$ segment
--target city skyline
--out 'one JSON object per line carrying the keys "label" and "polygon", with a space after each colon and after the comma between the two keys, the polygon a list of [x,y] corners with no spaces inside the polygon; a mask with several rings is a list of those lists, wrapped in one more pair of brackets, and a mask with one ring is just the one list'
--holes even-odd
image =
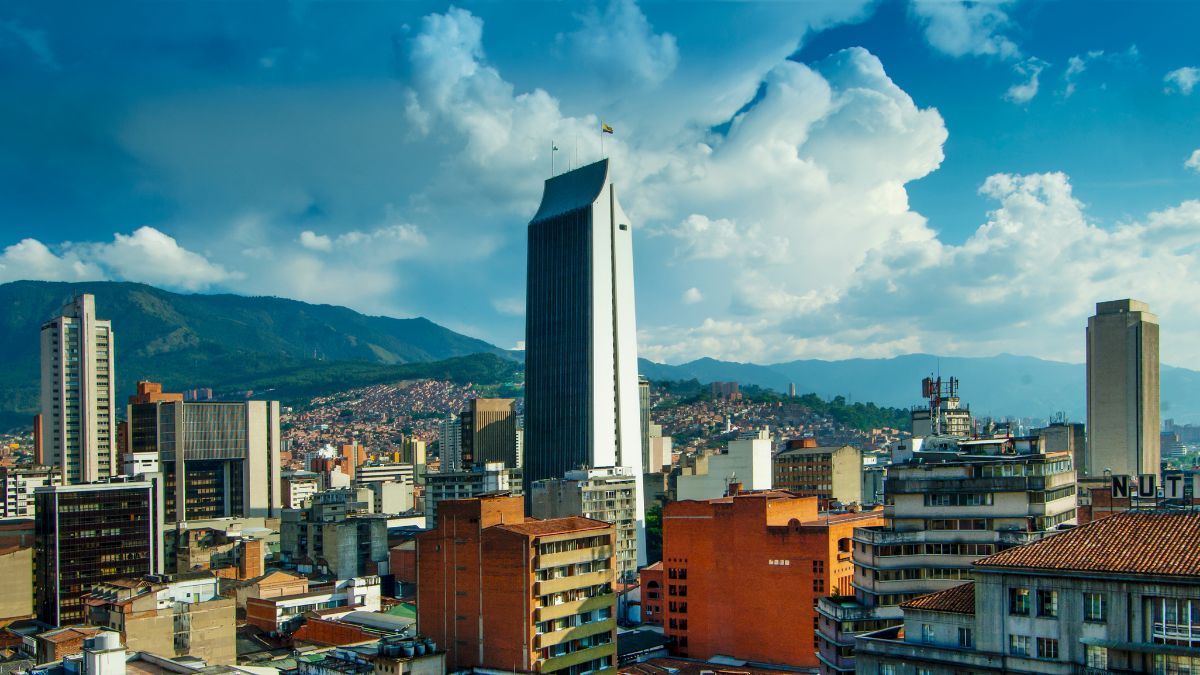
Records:
{"label": "city skyline", "polygon": [[[594,7],[568,3],[521,18],[504,6],[429,4],[250,9],[235,6],[155,7],[143,22],[129,21],[132,5],[57,14],[35,8],[4,17],[3,81],[22,103],[7,108],[6,187],[0,194],[2,279],[131,279],[183,291],[270,294],[393,316],[421,316],[508,348],[523,340],[523,226],[534,211],[554,141],[560,169],[598,158],[601,121],[615,129],[604,149],[628,179],[623,198],[638,223],[636,270],[656,291],[641,303],[639,352],[652,360],[676,363],[703,356],[765,364],[799,358],[875,357],[918,352],[972,356],[1008,352],[1082,363],[1086,347],[1078,334],[1095,302],[1118,297],[1144,298],[1173,330],[1163,341],[1164,362],[1200,368],[1191,246],[1200,227],[1196,68],[1185,30],[1197,7],[1111,3],[1102,17],[1078,3],[869,3],[676,6],[615,0]],[[95,106],[78,98],[102,83]]]}

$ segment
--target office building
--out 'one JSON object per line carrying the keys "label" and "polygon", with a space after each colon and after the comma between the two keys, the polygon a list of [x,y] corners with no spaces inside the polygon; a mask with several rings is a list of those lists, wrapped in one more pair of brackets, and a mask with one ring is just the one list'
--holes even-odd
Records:
{"label": "office building", "polygon": [[417,534],[418,557],[417,617],[420,634],[447,648],[447,669],[491,668],[503,671],[567,675],[596,672],[601,675],[615,674],[616,656],[613,580],[613,527],[606,523],[579,517],[525,521],[523,500],[513,496],[444,501],[437,528]]}
{"label": "office building", "polygon": [[457,414],[450,414],[439,424],[439,446],[440,472],[456,472],[462,470],[461,444],[462,440],[462,427]]}
{"label": "office building", "polygon": [[716,500],[668,502],[663,511],[663,566],[666,570],[660,605],[665,607],[665,631],[673,655],[703,661],[719,655],[739,660],[801,668],[817,668],[816,600],[837,593],[850,594],[853,569],[849,555],[854,527],[883,524],[881,512],[857,513],[821,517],[816,497],[797,497],[784,491],[731,495]]}
{"label": "office building", "polygon": [[460,470],[469,471],[480,465],[502,463],[507,468],[520,468],[517,447],[517,433],[515,399],[488,399],[476,398],[468,401],[465,409],[460,412],[461,436]]}
{"label": "office building", "polygon": [[1157,316],[1150,314],[1147,303],[1127,299],[1097,303],[1096,315],[1089,318],[1087,330],[1087,464],[1083,470],[1087,476],[1101,476],[1107,471],[1121,475],[1158,474],[1160,470],[1159,326]]}
{"label": "office building", "polygon": [[654,472],[651,468],[650,442],[651,432],[651,420],[650,410],[651,406],[650,393],[650,381],[639,374],[638,383],[642,455],[642,465],[644,473]]}
{"label": "office building", "polygon": [[610,523],[616,528],[614,561],[616,578],[621,581],[631,583],[636,579],[638,555],[634,513],[636,482],[627,467],[605,467],[568,471],[563,480],[543,480],[534,483],[529,497],[533,517],[541,519],[572,517],[583,517]]}
{"label": "office building", "polygon": [[130,452],[136,456],[146,453],[157,455],[165,484],[166,522],[180,522],[228,517],[278,517],[282,504],[279,447],[280,443],[279,406],[278,401],[184,402],[179,394],[164,394],[156,383],[138,382],[138,395],[129,397],[128,416],[130,423]]}
{"label": "office building", "polygon": [[491,493],[506,493],[516,496],[524,496],[524,484],[522,478],[522,470],[505,468],[502,464],[497,463],[482,466],[473,471],[446,473],[428,474],[425,488],[424,505],[427,528],[431,529],[437,526],[437,515],[440,501],[472,498]]}
{"label": "office building", "polygon": [[523,468],[526,494],[534,481],[561,478],[569,470],[611,466],[628,466],[639,485],[636,510],[639,551],[644,556],[641,421],[639,398],[631,224],[618,203],[614,185],[609,182],[609,161],[605,159],[546,180],[542,203],[528,227],[525,406],[525,437],[528,450]]}
{"label": "office building", "polygon": [[151,476],[144,480],[114,480],[104,483],[41,487],[34,492],[39,516],[36,522],[34,565],[36,594],[35,607],[39,620],[52,625],[67,625],[83,622],[86,617],[85,597],[97,584],[164,572],[162,500],[162,476]]}
{"label": "office building", "polygon": [[1,517],[5,518],[32,517],[36,516],[34,493],[36,488],[61,483],[59,468],[41,465],[25,465],[23,466],[0,466],[0,487],[3,491],[3,508]]}
{"label": "office building", "polygon": [[378,461],[372,461],[358,465],[353,483],[361,487],[373,482],[395,482],[410,485],[414,485],[414,466],[410,464]]}
{"label": "office building", "polygon": [[834,501],[846,504],[863,502],[862,486],[863,460],[861,450],[852,446],[830,447],[818,447],[816,439],[806,438],[787,442],[787,448],[772,458],[774,489],[785,490],[801,496],[816,496],[826,503]]}
{"label": "office building", "polygon": [[127,579],[95,584],[88,597],[88,623],[93,626],[115,630],[123,635],[127,649],[148,652],[167,658],[191,657],[201,659],[210,665],[235,665],[237,657],[235,650],[235,603],[233,599],[221,596],[218,591],[218,579],[210,570],[173,575],[153,575],[139,579]]}
{"label": "office building", "polygon": [[975,581],[903,603],[903,626],[864,635],[856,641],[858,672],[875,673],[1042,673],[1053,675],[1127,673],[1192,674],[1200,663],[1195,624],[1200,612],[1200,575],[1195,548],[1178,544],[1200,538],[1200,512],[1126,512],[1080,527],[1043,541],[1005,551],[976,562],[971,570]]}
{"label": "office building", "polygon": [[830,621],[821,623],[823,664],[826,673],[848,673],[855,669],[852,646],[856,634],[897,625],[903,616],[899,605],[921,595],[946,589],[970,578],[973,562],[1002,550],[1055,536],[1077,523],[1075,470],[1069,452],[1045,453],[1042,438],[1001,438],[959,442],[956,453],[931,451],[909,463],[889,465],[884,486],[884,525],[854,529],[853,559],[855,570],[854,589],[840,598],[822,599],[817,610]]}
{"label": "office building", "polygon": [[97,319],[94,295],[84,293],[62,307],[62,315],[43,323],[41,330],[41,404],[43,424],[41,457],[44,463],[59,468],[63,484],[88,483],[119,474],[119,452],[115,436],[116,421],[114,340],[111,321]]}
{"label": "office building", "polygon": [[729,441],[725,454],[705,454],[686,466],[676,480],[676,496],[678,500],[696,499],[701,500],[719,498],[726,494],[731,483],[738,483],[744,491],[770,490],[772,483],[771,441],[763,439]]}

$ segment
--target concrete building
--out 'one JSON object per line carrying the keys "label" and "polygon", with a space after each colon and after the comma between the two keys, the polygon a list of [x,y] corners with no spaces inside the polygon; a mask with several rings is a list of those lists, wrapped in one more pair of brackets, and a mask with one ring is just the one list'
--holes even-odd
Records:
{"label": "concrete building", "polygon": [[657,473],[670,470],[672,464],[673,442],[670,436],[662,437],[662,426],[651,423],[649,433],[649,462],[646,466],[645,473]]}
{"label": "concrete building", "polygon": [[19,618],[32,618],[34,614],[33,561],[33,548],[12,546],[0,549],[0,624],[6,625]]}
{"label": "concrete building", "polygon": [[447,500],[472,498],[491,493],[508,493],[518,497],[524,495],[523,487],[522,470],[504,468],[502,464],[498,463],[484,466],[473,471],[446,473],[427,474],[424,508],[427,528],[432,530],[437,524],[437,514],[440,502]]}
{"label": "concrete building", "polygon": [[293,509],[302,508],[303,502],[322,490],[320,474],[308,471],[288,471],[281,473],[282,496],[281,505],[283,509]]}
{"label": "concrete building", "polygon": [[492,399],[476,398],[469,400],[459,416],[461,427],[461,470],[469,471],[480,465],[501,463],[507,468],[520,468],[517,446],[516,406],[515,399]]}
{"label": "concrete building", "polygon": [[450,413],[439,425],[439,443],[440,471],[445,473],[462,471],[461,445],[462,441],[462,426],[457,414]]}
{"label": "concrete building", "polygon": [[280,524],[280,554],[284,561],[294,564],[301,573],[327,573],[342,579],[378,574],[379,565],[388,561],[387,530],[387,517],[382,515],[369,515],[374,496],[372,490],[364,488],[360,490],[336,490],[316,494],[307,508],[284,511]]}
{"label": "concrete building", "polygon": [[127,648],[173,658],[188,656],[201,659],[211,665],[232,665],[236,663],[235,638],[235,602],[218,594],[218,578],[210,572],[205,571],[169,576],[152,575],[140,580],[111,581],[94,585],[88,597],[88,625],[110,629],[122,634]]}
{"label": "concrete building", "polygon": [[1157,316],[1150,314],[1146,303],[1127,299],[1097,303],[1096,315],[1089,318],[1087,332],[1087,463],[1083,469],[1084,475],[1098,476],[1107,471],[1121,475],[1158,474],[1160,470],[1159,326]]}
{"label": "concrete building", "polygon": [[378,461],[371,461],[361,464],[357,467],[353,483],[357,486],[364,486],[373,482],[394,482],[406,484],[412,486],[415,481],[415,470],[412,464]]}
{"label": "concrete building", "polygon": [[665,607],[665,630],[673,655],[703,661],[719,655],[739,660],[808,668],[817,667],[816,600],[837,593],[850,594],[853,571],[849,544],[856,526],[882,525],[881,512],[847,514],[821,518],[816,497],[798,497],[786,492],[760,492],[703,501],[668,502],[663,513],[663,564],[666,574],[661,605]]}
{"label": "concrete building", "polygon": [[960,442],[958,454],[942,461],[889,465],[884,488],[884,525],[855,529],[853,550],[854,574],[853,593],[819,601],[818,610],[826,620],[821,623],[823,672],[828,674],[854,671],[853,642],[857,634],[899,624],[902,614],[899,605],[923,594],[943,590],[970,578],[972,562],[1001,550],[1054,536],[1076,523],[1076,478],[1070,453],[1043,453],[1041,438],[1003,438]]}
{"label": "concrete building", "polygon": [[718,498],[726,494],[730,482],[740,483],[742,489],[747,491],[770,490],[772,482],[771,441],[760,439],[730,441],[724,454],[707,454],[691,468],[692,473],[682,473],[676,479],[676,496],[679,501],[690,499],[700,500]]}
{"label": "concrete building", "polygon": [[184,402],[179,394],[162,394],[160,384],[139,382],[137,395],[129,397],[128,414],[130,425],[130,451],[136,455],[148,453],[158,456],[165,483],[166,522],[178,522],[228,517],[278,517],[281,507],[279,401]]}
{"label": "concrete building", "polygon": [[1086,464],[1086,428],[1084,423],[1057,422],[1051,424],[1047,427],[1032,430],[1031,434],[1045,438],[1045,451],[1054,453],[1059,452],[1066,452],[1070,454],[1075,464],[1077,474],[1080,478],[1086,475],[1082,469]]}
{"label": "concrete building", "polygon": [[0,466],[0,487],[3,491],[3,508],[0,512],[3,518],[19,518],[36,516],[34,495],[36,488],[61,483],[59,468],[42,465],[26,465],[24,466]]}
{"label": "concrete building", "polygon": [[388,481],[370,481],[364,485],[372,492],[372,514],[397,514],[404,513],[413,509],[414,503],[413,485],[409,483]]}
{"label": "concrete building", "polygon": [[610,161],[605,159],[546,180],[542,203],[528,226],[526,329],[525,426],[526,452],[524,468],[525,493],[536,480],[562,478],[568,470],[612,466],[627,466],[638,483],[636,512],[639,554],[644,555],[644,523],[641,413],[639,399],[631,222],[618,203],[614,185],[609,180]]}
{"label": "concrete building", "polygon": [[532,504],[532,516],[541,520],[577,516],[607,522],[616,528],[614,562],[616,579],[630,584],[637,578],[638,556],[634,513],[636,482],[627,467],[604,467],[593,469],[585,469],[567,472],[563,480],[540,480],[533,484],[533,491],[528,497]]}
{"label": "concrete building", "polygon": [[863,502],[862,487],[863,460],[861,450],[852,446],[830,447],[818,447],[816,439],[806,438],[787,442],[787,448],[772,458],[773,472],[773,489],[789,491],[800,496],[814,496],[827,502],[834,501],[846,504]]}
{"label": "concrete building", "polygon": [[491,668],[505,671],[548,674],[596,673],[607,675],[615,672],[616,656],[613,580],[613,527],[607,523],[578,517],[525,521],[523,500],[514,496],[444,501],[437,529],[418,533],[418,568],[417,601],[419,634],[447,647],[447,669]]}
{"label": "concrete building", "polygon": [[162,503],[162,476],[147,479],[37,488],[35,495],[38,512],[44,515],[36,520],[35,563],[36,613],[40,620],[51,625],[67,625],[84,621],[86,614],[84,598],[96,584],[164,572]]}
{"label": "concrete building", "polygon": [[713,398],[723,398],[730,399],[736,396],[740,397],[739,387],[739,383],[735,381],[731,382],[725,382],[715,381],[711,383],[711,391]]}
{"label": "concrete building", "polygon": [[111,322],[97,318],[94,295],[82,294],[63,306],[61,315],[42,324],[41,331],[41,404],[43,424],[41,456],[43,463],[59,468],[63,484],[89,483],[120,474],[119,451],[115,436],[116,423],[114,338]]}
{"label": "concrete building", "polygon": [[1200,568],[1194,547],[1177,545],[1200,537],[1200,512],[1126,512],[1080,527],[1054,537],[979,560],[972,567],[975,581],[903,603],[903,625],[862,636],[855,642],[859,673],[877,673],[949,675],[956,673],[1044,673],[1048,675],[1127,673],[1191,673],[1200,663],[1195,623],[1200,611]]}
{"label": "concrete building", "polygon": [[[640,423],[642,454],[642,471],[648,473],[656,471],[651,468],[651,447],[650,443],[651,431],[651,419],[650,410],[651,406],[650,393],[650,381],[639,374],[638,380]],[[659,435],[661,436],[661,426]]]}
{"label": "concrete building", "polygon": [[381,607],[380,580],[378,575],[339,580],[334,588],[293,595],[246,599],[246,621],[268,633],[292,632],[300,622],[306,612],[339,608],[344,608],[348,611],[357,610],[376,613]]}

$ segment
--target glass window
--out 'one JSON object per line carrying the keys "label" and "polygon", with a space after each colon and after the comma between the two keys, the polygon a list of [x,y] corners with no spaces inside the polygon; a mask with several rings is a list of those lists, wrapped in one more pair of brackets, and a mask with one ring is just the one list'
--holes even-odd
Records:
{"label": "glass window", "polygon": [[1084,593],[1085,609],[1085,620],[1091,622],[1106,622],[1107,618],[1107,609],[1106,596],[1101,593]]}
{"label": "glass window", "polygon": [[1057,618],[1058,612],[1058,592],[1051,590],[1040,590],[1037,592],[1038,606],[1038,616],[1048,618]]}
{"label": "glass window", "polygon": [[896,675],[897,671],[895,664],[889,663],[880,663],[879,666],[879,675]]}
{"label": "glass window", "polygon": [[973,648],[973,630],[970,628],[960,627],[958,630],[958,637],[959,647],[966,648]]}
{"label": "glass window", "polygon": [[1100,669],[1103,670],[1108,668],[1108,650],[1102,647],[1086,645],[1086,665],[1090,668]]}
{"label": "glass window", "polygon": [[1037,638],[1037,655],[1039,658],[1052,659],[1058,659],[1059,655],[1059,642],[1057,639],[1045,638]]}
{"label": "glass window", "polygon": [[929,624],[922,624],[921,631],[921,641],[926,644],[932,644],[934,641],[934,627]]}
{"label": "glass window", "polygon": [[1030,593],[1029,589],[1021,588],[1009,588],[1009,611],[1010,615],[1026,616],[1030,615]]}
{"label": "glass window", "polygon": [[1016,656],[1029,656],[1029,636],[1009,635],[1009,654]]}

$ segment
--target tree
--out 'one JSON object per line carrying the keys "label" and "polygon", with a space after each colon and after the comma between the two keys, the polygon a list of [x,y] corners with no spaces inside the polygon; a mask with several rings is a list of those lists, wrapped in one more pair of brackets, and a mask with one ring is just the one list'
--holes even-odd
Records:
{"label": "tree", "polygon": [[661,561],[663,556],[662,504],[656,503],[647,509],[645,521],[646,535],[646,556],[647,564],[652,564]]}

